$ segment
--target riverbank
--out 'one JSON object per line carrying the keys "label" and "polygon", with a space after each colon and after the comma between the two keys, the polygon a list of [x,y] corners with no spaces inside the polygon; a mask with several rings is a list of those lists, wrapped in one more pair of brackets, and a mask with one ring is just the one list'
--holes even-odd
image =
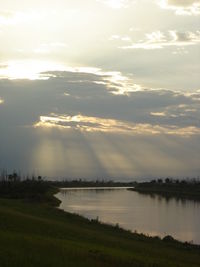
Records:
{"label": "riverbank", "polygon": [[135,183],[134,188],[129,189],[143,194],[156,195],[154,194],[159,195],[166,198],[174,198],[178,199],[200,201],[200,182],[198,181],[188,181],[182,180],[182,181],[166,179],[165,181],[159,180],[156,181],[154,180],[150,182],[139,183]]}
{"label": "riverbank", "polygon": [[167,237],[163,240],[157,238],[153,238],[123,230],[116,225],[115,227],[99,223],[97,220],[89,220],[77,215],[71,214],[55,208],[56,202],[53,193],[56,189],[48,191],[48,198],[45,197],[46,201],[38,201],[27,199],[0,199],[0,267],[22,267],[33,266],[42,267],[46,266],[51,267],[60,266],[77,267],[110,266],[121,267],[125,266],[144,267],[177,267],[195,267],[199,266],[200,258],[200,250],[199,246],[181,243]]}

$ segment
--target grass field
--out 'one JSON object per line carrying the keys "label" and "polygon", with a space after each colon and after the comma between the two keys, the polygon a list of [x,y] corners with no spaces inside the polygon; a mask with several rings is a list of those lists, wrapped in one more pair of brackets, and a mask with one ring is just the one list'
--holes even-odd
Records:
{"label": "grass field", "polygon": [[132,234],[127,231],[99,223],[95,221],[90,221],[79,216],[66,213],[47,204],[27,201],[27,200],[4,199],[0,198],[0,267],[48,267],[57,267],[62,266],[73,267],[87,267],[110,266],[121,267],[125,266],[146,267],[200,267],[200,249],[194,246],[186,245],[176,242],[164,242],[157,238],[149,238],[142,235]]}

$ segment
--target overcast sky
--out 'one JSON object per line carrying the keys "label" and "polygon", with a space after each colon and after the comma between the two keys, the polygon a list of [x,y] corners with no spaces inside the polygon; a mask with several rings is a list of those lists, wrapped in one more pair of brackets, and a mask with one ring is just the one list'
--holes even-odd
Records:
{"label": "overcast sky", "polygon": [[177,177],[196,177],[200,175],[200,7],[200,0],[57,0],[30,0],[0,1],[0,169],[6,168],[10,171],[15,169],[25,173],[34,173],[56,178],[123,179],[146,179],[170,176]]}

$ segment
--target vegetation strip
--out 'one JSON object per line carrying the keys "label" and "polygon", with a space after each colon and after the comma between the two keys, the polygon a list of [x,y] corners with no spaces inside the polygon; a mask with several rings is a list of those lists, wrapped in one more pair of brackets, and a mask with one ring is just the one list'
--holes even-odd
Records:
{"label": "vegetation strip", "polygon": [[164,180],[160,179],[156,180],[153,180],[149,182],[137,183],[134,184],[134,188],[130,189],[139,192],[139,193],[155,195],[154,194],[160,195],[168,199],[171,198],[200,201],[200,181],[195,179],[191,180],[176,180],[167,178]]}

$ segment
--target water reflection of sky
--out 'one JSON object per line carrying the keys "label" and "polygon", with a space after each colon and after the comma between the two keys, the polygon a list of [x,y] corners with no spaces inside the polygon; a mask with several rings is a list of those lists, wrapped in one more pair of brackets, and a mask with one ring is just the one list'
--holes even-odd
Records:
{"label": "water reflection of sky", "polygon": [[199,228],[200,214],[200,203],[191,201],[173,199],[167,199],[157,196],[142,195],[136,192],[126,190],[125,188],[120,190],[75,190],[61,191],[57,196],[62,201],[60,208],[73,213],[77,213],[91,219],[95,219],[98,217],[99,220],[107,223],[118,224],[127,229],[144,233],[151,235],[158,235],[160,236],[171,235],[180,240],[185,241],[192,241],[195,243],[200,243],[200,232]]}

